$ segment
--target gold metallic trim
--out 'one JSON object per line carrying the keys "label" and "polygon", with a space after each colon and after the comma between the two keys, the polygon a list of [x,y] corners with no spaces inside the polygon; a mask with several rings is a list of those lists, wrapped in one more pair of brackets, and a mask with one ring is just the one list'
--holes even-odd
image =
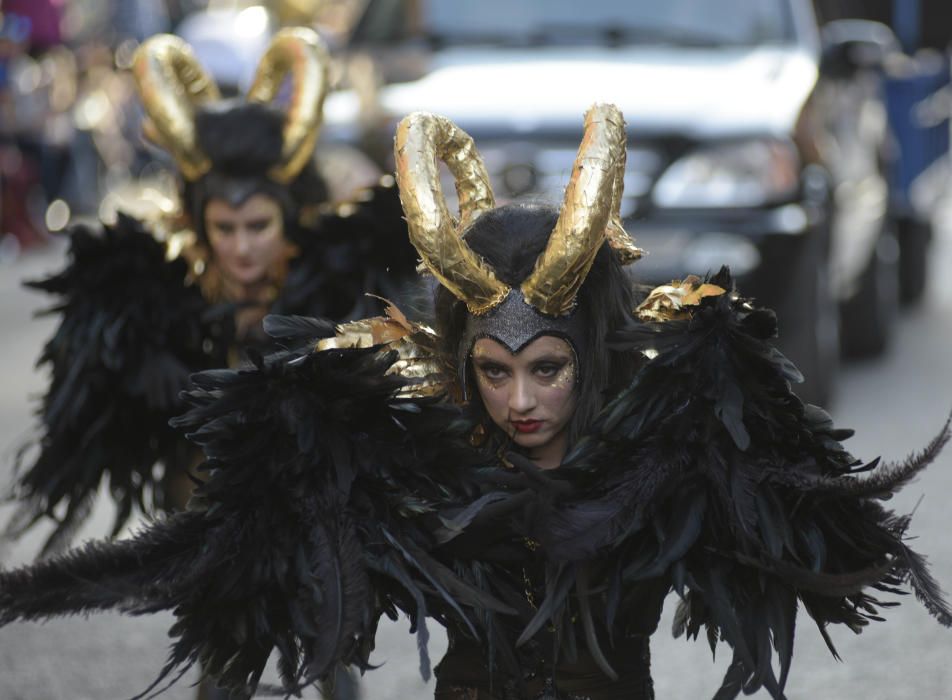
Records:
{"label": "gold metallic trim", "polygon": [[550,315],[566,315],[574,309],[576,295],[590,269],[598,250],[606,238],[606,230],[610,225],[616,232],[622,228],[618,215],[622,190],[626,152],[626,133],[624,120],[619,108],[610,104],[596,104],[585,114],[585,129],[557,222],[544,252],[538,259],[534,270],[521,286],[524,297],[536,309]]}
{"label": "gold metallic trim", "polygon": [[196,105],[220,99],[219,91],[214,81],[201,67],[189,46],[180,38],[166,34],[149,38],[137,49],[133,58],[132,70],[147,116],[144,126],[145,135],[171,153],[186,180],[194,180],[207,173],[211,166],[209,159],[198,148],[195,127],[194,111]]}
{"label": "gold metallic trim", "polygon": [[622,265],[627,265],[635,262],[639,260],[645,255],[645,251],[636,245],[632,237],[622,228],[616,228],[610,225],[606,231],[606,238],[617,258]]}
{"label": "gold metallic trim", "polygon": [[675,280],[668,285],[664,285],[654,288],[648,296],[636,309],[636,314],[640,320],[647,322],[663,322],[686,319],[690,316],[691,308],[699,306],[703,298],[722,295],[728,293],[721,286],[705,283],[699,277],[692,275],[682,280]]}
{"label": "gold metallic trim", "polygon": [[387,316],[369,318],[337,325],[335,336],[319,340],[314,346],[317,352],[337,349],[382,347],[384,351],[397,351],[397,358],[385,374],[399,376],[409,382],[394,393],[394,398],[418,398],[445,394],[448,389],[450,375],[443,364],[438,358],[436,333],[427,326],[411,322],[393,305],[389,304],[386,310]]}
{"label": "gold metallic trim", "polygon": [[[490,267],[471,250],[460,235],[479,215],[495,206],[487,172],[470,136],[445,117],[418,112],[405,117],[397,127],[394,146],[397,180],[411,240],[426,266],[449,291],[466,303],[470,312],[476,315],[484,313],[500,303],[510,291],[509,287],[498,280]],[[454,176],[460,204],[460,221],[456,226],[448,211],[440,182],[438,161],[443,161]]]}
{"label": "gold metallic trim", "polygon": [[286,77],[291,76],[292,86],[289,109],[283,131],[282,162],[270,169],[269,176],[280,183],[286,184],[295,178],[313,155],[323,117],[323,103],[329,87],[329,54],[323,42],[315,31],[303,27],[282,29],[274,37],[259,63],[255,78],[247,96],[249,102],[269,103],[276,98]]}

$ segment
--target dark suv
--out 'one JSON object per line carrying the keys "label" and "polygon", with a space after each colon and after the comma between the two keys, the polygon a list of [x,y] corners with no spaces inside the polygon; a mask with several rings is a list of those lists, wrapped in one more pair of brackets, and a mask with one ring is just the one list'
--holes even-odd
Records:
{"label": "dark suv", "polygon": [[[473,136],[487,164],[498,199],[543,197],[559,203],[577,149],[584,110],[595,101],[616,103],[624,112],[630,135],[623,213],[629,231],[649,253],[633,273],[644,282],[654,283],[730,265],[744,293],[777,310],[781,320],[780,345],[809,378],[800,394],[816,402],[827,399],[839,354],[840,326],[854,344],[884,345],[895,296],[894,272],[897,246],[887,216],[888,192],[884,175],[887,128],[875,67],[886,49],[879,33],[848,32],[824,44],[809,0],[673,0],[660,3],[633,3],[622,0],[552,0],[455,3],[419,0],[370,0],[346,48],[355,65],[374,68],[377,91],[341,92],[328,100],[328,135],[359,141],[387,168],[395,122],[414,109],[447,115]],[[362,134],[346,130],[354,122],[365,125]]]}

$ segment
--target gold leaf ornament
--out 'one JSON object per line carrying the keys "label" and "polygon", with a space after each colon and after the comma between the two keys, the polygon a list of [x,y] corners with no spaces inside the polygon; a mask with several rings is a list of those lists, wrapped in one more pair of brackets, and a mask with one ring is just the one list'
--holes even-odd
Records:
{"label": "gold leaf ornament", "polygon": [[658,322],[687,319],[693,307],[699,306],[703,298],[723,295],[727,291],[719,286],[703,282],[699,277],[692,275],[682,280],[676,280],[667,285],[656,287],[636,309],[637,316],[643,321]]}

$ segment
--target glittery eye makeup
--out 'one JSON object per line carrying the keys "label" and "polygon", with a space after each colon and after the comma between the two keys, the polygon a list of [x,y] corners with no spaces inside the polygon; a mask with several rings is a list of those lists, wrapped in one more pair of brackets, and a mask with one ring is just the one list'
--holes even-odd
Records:
{"label": "glittery eye makeup", "polygon": [[513,377],[514,372],[528,372],[527,376],[539,386],[562,390],[570,390],[574,388],[577,375],[574,354],[567,354],[560,351],[540,353],[535,357],[525,362],[519,362],[520,354],[514,355],[518,369],[503,361],[494,353],[476,345],[472,357],[474,372],[478,381],[494,386],[499,386]]}
{"label": "glittery eye makeup", "polygon": [[567,360],[552,373],[543,377],[551,388],[563,390],[572,390],[575,386],[577,373],[574,360]]}
{"label": "glittery eye makeup", "polygon": [[555,377],[564,366],[565,363],[559,362],[544,361],[534,364],[533,371],[538,377],[548,378]]}
{"label": "glittery eye makeup", "polygon": [[508,368],[494,362],[488,361],[481,361],[477,359],[474,363],[477,372],[477,376],[491,382],[496,382],[500,381],[508,376],[509,372]]}

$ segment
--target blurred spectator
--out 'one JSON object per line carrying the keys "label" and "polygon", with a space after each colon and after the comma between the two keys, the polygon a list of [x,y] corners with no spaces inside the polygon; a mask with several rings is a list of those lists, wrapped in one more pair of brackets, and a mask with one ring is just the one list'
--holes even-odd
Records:
{"label": "blurred spectator", "polygon": [[35,60],[54,50],[62,44],[62,0],[0,0],[2,47],[0,51],[0,110],[3,118],[0,126],[0,247],[6,257],[22,248],[33,246],[44,240],[44,229],[38,212],[42,211],[43,197],[41,178],[46,174],[48,187],[56,187],[62,171],[63,148],[46,148],[43,130],[48,110],[43,98],[35,99],[44,77],[56,77],[56,71],[51,70],[44,76],[43,66]]}
{"label": "blurred spectator", "polygon": [[168,31],[170,26],[168,11],[164,3],[153,0],[124,0],[114,3],[113,19],[115,30],[123,39],[133,39],[140,42],[153,35]]}
{"label": "blurred spectator", "polygon": [[815,0],[816,10],[821,23],[839,19],[856,18],[877,21],[890,26],[900,38],[906,51],[911,53],[924,48],[946,50],[952,42],[952,4],[947,0]]}
{"label": "blurred spectator", "polygon": [[123,42],[130,39],[139,42],[154,34],[169,31],[172,21],[167,5],[160,0],[71,0],[64,12],[64,31],[69,42],[76,48],[92,45],[105,45],[115,49]]}
{"label": "blurred spectator", "polygon": [[63,8],[63,0],[0,0],[0,11],[5,15],[12,15],[25,19],[29,22],[29,33],[27,43],[28,49],[34,56],[62,43],[61,29]]}

